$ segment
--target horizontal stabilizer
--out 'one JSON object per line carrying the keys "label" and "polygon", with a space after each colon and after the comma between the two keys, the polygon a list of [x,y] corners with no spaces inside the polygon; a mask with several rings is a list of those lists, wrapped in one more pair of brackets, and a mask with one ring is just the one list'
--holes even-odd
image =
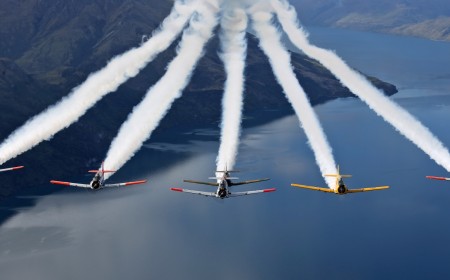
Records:
{"label": "horizontal stabilizer", "polygon": [[[207,179],[215,180],[219,180],[223,178],[224,177],[210,177]],[[231,180],[236,180],[240,178],[236,177],[226,177],[226,179]]]}
{"label": "horizontal stabilizer", "polygon": [[215,172],[223,173],[227,173],[225,172],[232,173],[241,172],[238,170],[228,170],[222,171],[218,170]]}
{"label": "horizontal stabilizer", "polygon": [[324,174],[324,176],[329,177],[335,177],[348,178],[352,177],[352,175],[348,175],[336,174]]}
{"label": "horizontal stabilizer", "polygon": [[111,170],[89,170],[88,173],[96,173],[100,172],[105,173],[113,173],[117,171]]}
{"label": "horizontal stabilizer", "polygon": [[450,178],[441,177],[433,176],[426,176],[426,178],[436,180],[450,181]]}

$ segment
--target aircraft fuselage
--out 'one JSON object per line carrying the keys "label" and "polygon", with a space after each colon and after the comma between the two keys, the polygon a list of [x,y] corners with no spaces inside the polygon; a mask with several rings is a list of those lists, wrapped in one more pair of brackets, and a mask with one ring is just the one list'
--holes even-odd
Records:
{"label": "aircraft fuselage", "polygon": [[228,188],[229,184],[228,182],[231,180],[225,179],[221,179],[219,183],[219,186],[217,190],[217,196],[222,199],[227,198],[229,194]]}
{"label": "aircraft fuselage", "polygon": [[90,183],[91,188],[95,190],[100,188],[103,184],[103,180],[102,176],[99,171],[94,177]]}
{"label": "aircraft fuselage", "polygon": [[345,194],[349,191],[348,190],[342,179],[343,178],[340,178],[337,183],[337,193],[340,194]]}

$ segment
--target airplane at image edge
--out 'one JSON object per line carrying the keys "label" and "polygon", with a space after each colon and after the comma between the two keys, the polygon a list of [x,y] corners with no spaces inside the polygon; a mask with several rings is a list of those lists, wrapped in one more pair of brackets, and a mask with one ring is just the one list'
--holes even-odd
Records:
{"label": "airplane at image edge", "polygon": [[450,178],[443,177],[431,176],[426,176],[427,179],[437,180],[446,181],[450,181]]}
{"label": "airplane at image edge", "polygon": [[337,174],[325,174],[325,176],[334,177],[336,177],[335,189],[325,188],[323,188],[311,186],[302,185],[298,184],[291,184],[291,186],[311,190],[319,191],[341,195],[352,193],[375,191],[388,189],[391,187],[387,186],[383,186],[368,188],[352,189],[348,189],[344,182],[342,178],[348,178],[352,176],[350,175],[344,175],[340,174],[339,166],[337,166]]}
{"label": "airplane at image edge", "polygon": [[226,167],[224,171],[217,171],[215,172],[224,174],[220,177],[211,177],[208,179],[213,179],[219,181],[215,183],[211,182],[206,182],[190,180],[183,180],[184,182],[198,184],[207,185],[217,187],[216,192],[207,192],[178,188],[171,188],[172,191],[189,193],[201,195],[211,197],[221,198],[222,199],[232,197],[242,196],[263,193],[267,193],[276,191],[275,188],[266,189],[240,192],[230,192],[229,187],[240,185],[255,183],[269,180],[269,178],[259,179],[240,182],[232,182],[231,180],[239,178],[234,177],[230,177],[230,172],[239,172],[237,171],[229,171]]}
{"label": "airplane at image edge", "polygon": [[17,166],[15,167],[0,169],[0,172],[3,172],[16,170],[24,168],[24,166]]}
{"label": "airplane at image edge", "polygon": [[109,170],[105,170],[104,167],[104,163],[102,163],[101,170],[91,170],[87,171],[90,173],[95,173],[94,177],[93,178],[89,184],[84,184],[68,182],[52,180],[50,182],[53,184],[61,185],[78,187],[83,188],[88,188],[96,190],[102,188],[117,187],[135,185],[139,184],[143,184],[147,182],[147,180],[143,180],[121,183],[109,184],[105,184],[104,174],[107,173],[112,173],[116,171]]}

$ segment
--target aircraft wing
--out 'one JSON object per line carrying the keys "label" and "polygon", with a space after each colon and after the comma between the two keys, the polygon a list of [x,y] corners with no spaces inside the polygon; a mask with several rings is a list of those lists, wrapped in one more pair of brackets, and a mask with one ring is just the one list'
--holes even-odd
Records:
{"label": "aircraft wing", "polygon": [[234,192],[229,194],[230,197],[234,197],[241,196],[249,195],[263,193],[267,193],[276,191],[275,187],[270,189],[256,190],[252,191],[242,192]]}
{"label": "aircraft wing", "polygon": [[305,189],[311,190],[324,192],[331,193],[335,193],[335,191],[329,188],[323,188],[311,186],[302,185],[298,184],[291,184],[291,186],[292,186]]}
{"label": "aircraft wing", "polygon": [[134,185],[143,184],[147,182],[147,180],[139,180],[141,181],[136,181],[121,183],[109,184],[105,184],[103,187],[107,188],[112,187],[116,187],[129,186]]}
{"label": "aircraft wing", "polygon": [[0,169],[0,172],[10,171],[20,169],[25,167],[23,166],[17,166],[15,167]]}
{"label": "aircraft wing", "polygon": [[183,180],[184,182],[198,184],[213,186],[217,186],[216,187],[220,185],[218,183],[206,182],[199,181],[189,180]]}
{"label": "aircraft wing", "polygon": [[83,184],[67,182],[51,180],[50,183],[59,185],[70,186],[78,187],[83,188],[90,188],[92,187],[88,184]]}
{"label": "aircraft wing", "polygon": [[441,177],[431,176],[426,176],[426,178],[435,180],[439,180],[450,181],[450,178]]}
{"label": "aircraft wing", "polygon": [[263,179],[251,180],[240,182],[232,182],[231,185],[232,186],[240,185],[249,184],[261,182],[270,180],[269,178],[265,178]]}
{"label": "aircraft wing", "polygon": [[355,189],[349,189],[348,192],[349,193],[368,192],[366,191],[375,191],[388,189],[391,187],[387,186],[382,186],[378,187],[367,188]]}
{"label": "aircraft wing", "polygon": [[196,191],[187,189],[175,188],[171,188],[172,191],[181,192],[183,192],[188,193],[201,195],[211,197],[217,197],[216,193],[212,192],[208,192]]}

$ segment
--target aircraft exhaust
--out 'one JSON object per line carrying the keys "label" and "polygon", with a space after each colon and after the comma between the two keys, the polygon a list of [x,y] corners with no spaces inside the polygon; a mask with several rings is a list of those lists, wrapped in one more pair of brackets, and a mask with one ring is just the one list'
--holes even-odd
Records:
{"label": "aircraft exhaust", "polygon": [[239,141],[241,130],[242,112],[243,108],[244,76],[245,63],[247,47],[246,34],[248,19],[244,9],[229,9],[222,15],[220,40],[222,45],[220,56],[224,64],[227,77],[222,103],[221,141],[218,154],[216,161],[217,166],[216,170],[223,170],[227,168],[233,169],[238,151]]}
{"label": "aircraft exhaust", "polygon": [[[287,98],[293,107],[296,114],[303,128],[308,139],[308,142],[313,151],[317,163],[322,174],[331,173],[336,173],[336,166],[332,151],[326,136],[305,92],[299,83],[292,68],[290,55],[281,42],[280,35],[272,22],[272,14],[268,12],[264,5],[255,4],[250,10],[253,23],[253,29],[260,41],[260,47],[269,59],[273,71],[277,80],[283,89]],[[333,179],[325,177],[324,178],[330,188],[334,189],[334,183]]]}
{"label": "aircraft exhaust", "polygon": [[185,26],[193,13],[197,5],[197,0],[189,1],[181,1],[176,1],[170,14],[163,22],[159,28],[154,32],[152,37],[141,46],[130,50],[114,58],[102,69],[92,74],[80,85],[73,89],[71,93],[56,104],[30,119],[21,127],[17,129],[0,144],[0,165],[9,160],[32,148],[41,142],[52,137],[58,132],[66,128],[76,121],[101,99],[110,92],[116,91],[119,86],[130,78],[135,76],[151,61],[161,52],[168,48]]}
{"label": "aircraft exhaust", "polygon": [[379,90],[375,87],[363,76],[351,68],[337,55],[334,52],[311,45],[308,40],[306,32],[299,25],[295,9],[285,0],[271,0],[272,6],[282,27],[287,34],[293,44],[300,49],[308,56],[318,61],[337,77],[341,82],[345,86],[358,97],[387,122],[391,124],[394,128],[427,154],[430,158],[450,172],[450,154],[448,150],[439,139],[432,134],[429,129],[408,112],[387,97]]}
{"label": "aircraft exhaust", "polygon": [[[181,97],[183,89],[187,86],[196,65],[204,52],[204,47],[212,36],[214,28],[217,24],[217,14],[219,10],[219,0],[203,0],[201,5],[197,8],[197,13],[191,20],[189,28],[184,31],[176,56],[170,63],[164,76],[153,86],[149,89],[144,98],[133,110],[121,127],[117,135],[111,144],[104,163],[115,170],[120,169],[128,160],[132,158],[146,140],[150,138],[152,133],[157,127],[162,119],[167,113],[176,99]],[[105,174],[105,179],[109,178],[112,174]]]}

